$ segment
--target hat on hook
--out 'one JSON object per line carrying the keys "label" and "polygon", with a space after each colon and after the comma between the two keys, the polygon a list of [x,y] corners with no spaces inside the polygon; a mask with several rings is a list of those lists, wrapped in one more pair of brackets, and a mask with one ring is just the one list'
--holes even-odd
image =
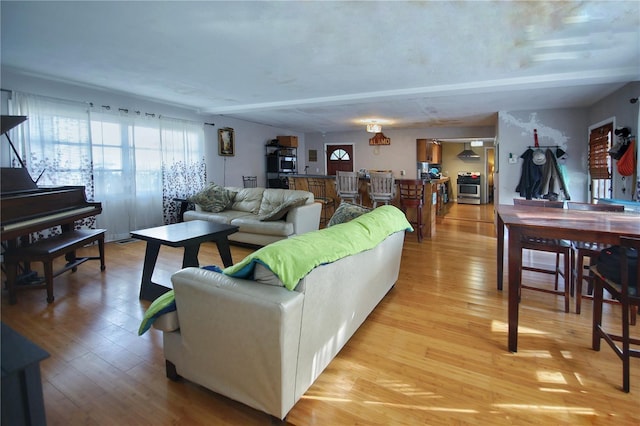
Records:
{"label": "hat on hook", "polygon": [[546,162],[546,157],[545,152],[540,149],[536,149],[538,150],[535,150],[532,156],[532,162],[536,165],[544,165]]}

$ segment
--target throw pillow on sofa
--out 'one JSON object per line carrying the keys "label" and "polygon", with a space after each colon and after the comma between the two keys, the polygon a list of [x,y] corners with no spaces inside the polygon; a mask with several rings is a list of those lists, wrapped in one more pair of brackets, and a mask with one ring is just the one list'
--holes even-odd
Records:
{"label": "throw pillow on sofa", "polygon": [[267,214],[260,217],[260,221],[276,221],[284,218],[290,209],[304,205],[307,200],[305,196],[304,198],[294,199],[286,201]]}
{"label": "throw pillow on sofa", "polygon": [[196,194],[188,198],[189,201],[199,205],[203,211],[212,212],[220,212],[232,204],[235,192],[230,191],[221,186],[214,183],[210,183],[206,187]]}
{"label": "throw pillow on sofa", "polygon": [[342,223],[348,222],[366,213],[371,211],[372,209],[356,204],[346,202],[342,202],[336,210],[332,216],[327,226],[328,227]]}

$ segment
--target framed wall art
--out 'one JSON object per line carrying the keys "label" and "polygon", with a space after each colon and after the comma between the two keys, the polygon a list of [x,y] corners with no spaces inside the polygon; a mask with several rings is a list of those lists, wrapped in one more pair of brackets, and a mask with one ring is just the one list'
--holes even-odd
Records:
{"label": "framed wall art", "polygon": [[219,156],[234,156],[235,150],[235,141],[234,132],[233,128],[218,128],[219,150]]}

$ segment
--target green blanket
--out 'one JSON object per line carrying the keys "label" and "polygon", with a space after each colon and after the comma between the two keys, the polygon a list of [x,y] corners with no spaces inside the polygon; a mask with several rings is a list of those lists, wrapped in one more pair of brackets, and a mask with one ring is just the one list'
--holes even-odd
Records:
{"label": "green blanket", "polygon": [[333,226],[328,228],[299,235],[267,245],[248,256],[240,262],[223,270],[226,275],[240,278],[253,279],[253,270],[257,263],[262,264],[275,274],[283,283],[287,289],[293,290],[299,281],[317,266],[336,261],[344,257],[374,248],[378,244],[391,234],[404,230],[414,231],[403,212],[393,206],[388,205],[380,207],[349,222]]}

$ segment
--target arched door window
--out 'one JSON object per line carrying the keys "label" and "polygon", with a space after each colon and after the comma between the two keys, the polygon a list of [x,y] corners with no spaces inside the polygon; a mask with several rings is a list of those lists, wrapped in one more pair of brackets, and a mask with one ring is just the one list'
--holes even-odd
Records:
{"label": "arched door window", "polygon": [[331,145],[327,147],[327,175],[336,175],[336,171],[353,171],[353,145]]}

